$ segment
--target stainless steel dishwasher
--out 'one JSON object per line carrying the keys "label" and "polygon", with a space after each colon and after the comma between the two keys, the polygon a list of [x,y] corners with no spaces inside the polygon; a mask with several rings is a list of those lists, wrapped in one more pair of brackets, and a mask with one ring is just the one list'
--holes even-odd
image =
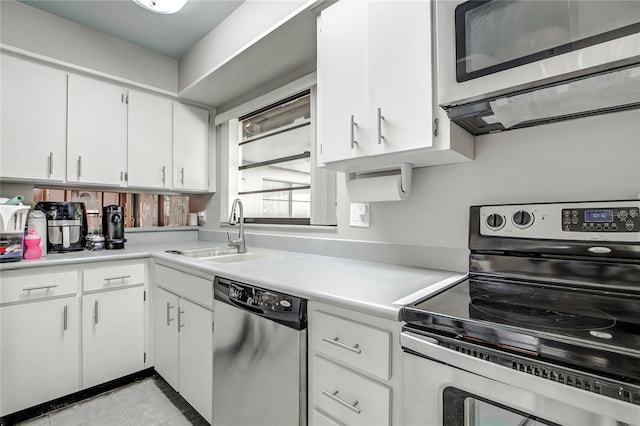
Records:
{"label": "stainless steel dishwasher", "polygon": [[216,276],[214,283],[214,301],[213,404],[213,426],[307,425],[307,303],[304,299]]}

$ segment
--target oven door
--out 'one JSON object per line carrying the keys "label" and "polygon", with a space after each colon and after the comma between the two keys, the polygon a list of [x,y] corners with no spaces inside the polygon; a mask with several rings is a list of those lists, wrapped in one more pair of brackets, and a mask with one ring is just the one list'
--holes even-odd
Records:
{"label": "oven door", "polygon": [[435,33],[438,76],[438,103],[442,106],[458,105],[565,80],[637,62],[640,42],[640,3],[636,1],[609,1],[605,2],[574,0],[536,1],[497,1],[493,0],[451,1],[435,1]]}
{"label": "oven door", "polygon": [[401,341],[404,351],[404,415],[405,425],[445,426],[474,425],[527,425],[531,426],[550,425],[617,425],[640,425],[640,406],[634,405],[529,375],[442,347],[427,337],[409,332],[402,332]]}

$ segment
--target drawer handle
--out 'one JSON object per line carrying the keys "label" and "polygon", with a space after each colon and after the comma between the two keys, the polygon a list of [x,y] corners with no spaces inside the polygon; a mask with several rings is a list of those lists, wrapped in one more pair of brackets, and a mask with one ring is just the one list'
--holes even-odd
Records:
{"label": "drawer handle", "polygon": [[33,290],[48,289],[57,287],[59,285],[46,285],[44,286],[39,286],[23,288],[22,290],[27,292]]}
{"label": "drawer handle", "polygon": [[357,414],[361,414],[361,409],[357,408],[357,406],[360,402],[356,401],[352,404],[342,399],[337,396],[339,392],[338,390],[332,393],[325,390],[323,390],[322,393],[334,401],[337,402],[345,407],[349,409]]}
{"label": "drawer handle", "polygon": [[123,275],[125,276],[121,276],[109,278],[104,278],[105,282],[106,280],[108,285],[109,285],[111,281],[116,280],[122,280],[124,283],[124,280],[129,278],[132,276],[128,275]]}
{"label": "drawer handle", "polygon": [[340,342],[338,337],[336,337],[332,339],[327,337],[323,337],[322,340],[326,342],[347,350],[348,350],[357,354],[361,354],[361,350],[358,343],[353,346],[348,345],[341,342]]}

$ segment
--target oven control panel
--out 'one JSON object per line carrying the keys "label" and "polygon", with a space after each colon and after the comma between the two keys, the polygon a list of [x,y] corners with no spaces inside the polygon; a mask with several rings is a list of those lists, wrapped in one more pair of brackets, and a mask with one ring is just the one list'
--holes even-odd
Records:
{"label": "oven control panel", "polygon": [[640,200],[628,201],[563,203],[528,204],[485,206],[480,207],[480,235],[520,238],[626,242],[640,242]]}

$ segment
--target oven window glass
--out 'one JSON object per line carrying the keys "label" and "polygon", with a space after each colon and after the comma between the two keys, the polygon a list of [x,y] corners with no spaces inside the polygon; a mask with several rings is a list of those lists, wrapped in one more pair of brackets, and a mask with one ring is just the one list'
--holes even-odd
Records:
{"label": "oven window glass", "polygon": [[457,7],[455,17],[456,39],[457,81],[461,82],[592,45],[617,38],[640,31],[640,1],[587,1],[573,0],[539,1],[526,0],[500,1],[489,0],[479,1],[467,1]]}
{"label": "oven window glass", "polygon": [[444,426],[484,426],[488,425],[495,426],[518,426],[522,425],[533,426],[558,426],[557,424],[538,417],[489,400],[454,387],[446,387],[443,392],[444,403],[443,422]]}

